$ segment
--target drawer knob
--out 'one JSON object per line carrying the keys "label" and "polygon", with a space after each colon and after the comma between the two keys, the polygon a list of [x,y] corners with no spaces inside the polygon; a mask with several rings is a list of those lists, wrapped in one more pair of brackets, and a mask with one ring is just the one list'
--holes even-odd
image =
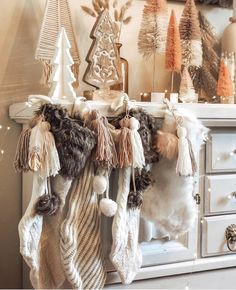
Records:
{"label": "drawer knob", "polygon": [[235,191],[231,193],[227,196],[228,199],[234,202],[236,202],[236,192]]}
{"label": "drawer knob", "polygon": [[227,242],[227,246],[229,250],[229,251],[234,252],[236,252],[236,249],[232,249],[232,245],[235,245],[236,241],[236,225],[234,224],[232,224],[226,228],[225,235]]}

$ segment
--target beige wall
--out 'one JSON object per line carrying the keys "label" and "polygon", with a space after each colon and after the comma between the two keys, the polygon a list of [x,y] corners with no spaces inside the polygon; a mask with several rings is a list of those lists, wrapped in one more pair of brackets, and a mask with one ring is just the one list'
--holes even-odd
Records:
{"label": "beige wall", "polygon": [[[46,0],[0,0],[0,113],[0,124],[11,127],[9,134],[4,138],[0,134],[0,145],[3,141],[5,152],[4,160],[0,163],[0,288],[21,288],[21,268],[20,257],[18,253],[18,241],[17,224],[21,215],[21,188],[20,175],[13,172],[12,163],[18,137],[21,127],[8,119],[8,108],[10,104],[21,101],[25,101],[29,94],[37,94],[48,92],[38,84],[41,74],[41,65],[34,60],[34,54],[44,8]],[[152,61],[146,62],[137,54],[137,36],[141,15],[141,11],[144,1],[140,0],[134,0],[132,11],[133,20],[129,26],[125,27],[121,38],[123,45],[122,55],[129,61],[130,69],[130,97],[137,97],[141,91],[150,91],[152,87]],[[93,18],[86,16],[81,12],[80,4],[90,3],[92,1],[82,0],[69,0],[71,6],[74,26],[82,60],[81,71],[81,77],[86,67],[85,57],[92,40],[88,36],[94,20]],[[229,11],[221,9],[204,9],[220,33],[228,22]],[[163,90],[169,87],[169,75],[163,70],[163,59],[157,59],[157,65],[158,69],[156,74],[157,82],[157,90]],[[175,7],[179,18],[182,9],[182,4],[170,3],[170,8]],[[89,87],[81,82],[79,92]]]}

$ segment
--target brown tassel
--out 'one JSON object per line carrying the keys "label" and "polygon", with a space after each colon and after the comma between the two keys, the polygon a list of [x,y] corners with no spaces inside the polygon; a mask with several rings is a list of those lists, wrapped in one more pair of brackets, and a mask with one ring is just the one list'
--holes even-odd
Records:
{"label": "brown tassel", "polygon": [[97,144],[93,153],[93,159],[94,161],[99,163],[99,165],[111,167],[116,167],[118,163],[118,160],[114,141],[112,137],[112,135],[109,128],[110,128],[107,120],[105,116],[100,115],[96,110],[91,111],[90,119],[90,129],[96,133],[97,137]]}
{"label": "brown tassel", "polygon": [[192,165],[192,169],[193,175],[197,172],[197,164],[194,152],[193,151],[192,144],[190,140],[188,139],[187,138],[189,145],[189,152],[191,160]]}
{"label": "brown tassel", "polygon": [[119,165],[121,168],[131,166],[132,164],[132,154],[131,135],[131,130],[127,127],[129,127],[129,119],[126,117],[121,120],[120,121],[119,123],[121,127],[121,131],[118,145],[119,157]]}
{"label": "brown tassel", "polygon": [[18,172],[26,172],[30,170],[28,160],[29,149],[29,145],[31,133],[31,128],[28,128],[21,132],[17,146],[16,152],[13,165],[14,165],[15,170]]}

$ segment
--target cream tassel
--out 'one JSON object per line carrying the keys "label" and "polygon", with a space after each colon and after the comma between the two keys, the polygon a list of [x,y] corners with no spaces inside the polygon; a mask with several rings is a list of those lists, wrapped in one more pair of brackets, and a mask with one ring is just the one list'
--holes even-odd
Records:
{"label": "cream tassel", "polygon": [[176,172],[179,173],[180,176],[189,176],[193,175],[192,163],[190,153],[189,147],[189,143],[186,137],[187,137],[187,132],[186,128],[182,127],[178,127],[177,130],[177,135],[179,139],[178,142],[178,158],[176,168]]}
{"label": "cream tassel", "polygon": [[54,176],[59,173],[60,167],[60,162],[53,135],[50,131],[50,123],[46,122],[41,119],[37,125],[31,130],[31,133],[29,145],[29,166],[31,170],[35,172],[40,170],[40,176],[43,177]]}
{"label": "cream tassel", "polygon": [[140,126],[139,122],[136,118],[132,117],[131,117],[129,121],[130,124],[129,125],[131,130],[130,139],[131,137],[132,155],[132,164],[133,168],[137,168],[142,169],[145,165],[145,160],[143,147],[140,135],[139,136],[138,130]]}

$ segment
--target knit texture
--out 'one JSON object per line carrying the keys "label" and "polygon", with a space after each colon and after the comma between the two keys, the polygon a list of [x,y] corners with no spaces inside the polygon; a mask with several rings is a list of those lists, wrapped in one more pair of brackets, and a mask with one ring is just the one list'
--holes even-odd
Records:
{"label": "knit texture", "polygon": [[102,255],[100,229],[100,215],[98,208],[97,195],[92,191],[93,171],[94,171],[92,163],[88,162],[85,167],[79,178],[73,182],[70,192],[70,196],[67,215],[61,227],[61,257],[64,269],[67,279],[71,284],[73,288],[80,289],[99,289],[104,287],[106,276],[106,271]]}
{"label": "knit texture", "polygon": [[142,262],[142,256],[141,251],[139,247],[138,240],[140,209],[133,209],[131,210],[127,209],[127,201],[130,188],[131,167],[127,167],[119,170],[119,174],[118,189],[117,200],[118,208],[113,220],[112,229],[112,237],[113,241],[110,256],[110,258],[115,268],[118,272],[120,277],[123,284],[130,284],[133,280],[141,266]]}
{"label": "knit texture", "polygon": [[38,288],[43,289],[57,289],[62,286],[66,279],[63,266],[61,262],[60,253],[60,227],[65,215],[64,208],[66,198],[71,185],[72,180],[65,178],[58,174],[52,181],[52,191],[57,194],[60,198],[60,206],[59,210],[55,216],[44,216],[43,223],[43,227],[40,242],[40,261],[38,277],[39,277]]}
{"label": "knit texture", "polygon": [[33,178],[33,184],[32,195],[28,206],[25,213],[22,218],[18,226],[19,235],[20,243],[20,252],[30,269],[30,279],[33,287],[38,289],[38,282],[39,280],[38,273],[40,265],[40,240],[42,229],[43,221],[43,217],[36,214],[34,207],[36,202],[39,197],[45,193],[45,186],[46,182],[45,178],[41,178],[38,173],[34,173]]}

